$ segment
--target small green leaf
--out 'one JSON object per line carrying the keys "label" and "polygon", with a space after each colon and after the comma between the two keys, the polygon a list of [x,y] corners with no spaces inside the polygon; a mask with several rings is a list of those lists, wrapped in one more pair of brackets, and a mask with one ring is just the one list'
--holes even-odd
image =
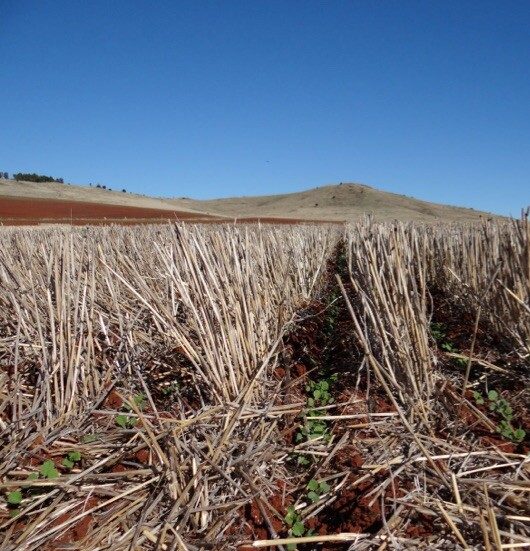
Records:
{"label": "small green leaf", "polygon": [[69,458],[64,458],[62,462],[62,465],[69,469],[72,469],[74,466],[74,462],[68,459]]}
{"label": "small green leaf", "polygon": [[492,390],[488,392],[488,399],[491,401],[496,401],[498,398],[499,396],[497,392],[498,391]]}
{"label": "small green leaf", "polygon": [[124,415],[118,415],[116,418],[116,423],[122,427],[125,428],[127,424],[127,417]]}
{"label": "small green leaf", "polygon": [[319,487],[319,485],[317,481],[313,479],[308,483],[308,489],[312,491],[316,491]]}
{"label": "small green leaf", "polygon": [[23,498],[22,493],[19,491],[12,491],[14,492],[10,492],[7,496],[7,502],[11,505],[17,505],[21,503]]}
{"label": "small green leaf", "polygon": [[41,466],[39,470],[39,474],[44,477],[48,478],[50,472],[54,471],[55,469],[55,465],[53,461],[51,460],[46,460]]}
{"label": "small green leaf", "polygon": [[329,383],[327,381],[323,381],[320,383],[320,387],[323,391],[327,391],[329,388]]}
{"label": "small green leaf", "polygon": [[317,502],[320,498],[319,494],[314,491],[311,491],[307,493],[308,497],[313,503]]}
{"label": "small green leaf", "polygon": [[478,405],[482,405],[485,403],[484,399],[480,393],[476,391],[474,391],[473,394],[473,396],[475,400]]}
{"label": "small green leaf", "polygon": [[95,441],[99,439],[99,435],[95,434],[90,434],[88,435],[84,435],[83,438],[83,443],[89,443]]}
{"label": "small green leaf", "polygon": [[133,417],[129,419],[129,423],[131,427],[133,427],[137,425],[139,421],[137,418]]}
{"label": "small green leaf", "polygon": [[304,533],[305,529],[304,525],[301,521],[297,521],[292,527],[292,534],[297,537],[301,537]]}
{"label": "small green leaf", "polygon": [[317,390],[314,391],[313,394],[314,399],[318,400],[319,398],[320,400],[321,395],[321,391],[317,389]]}
{"label": "small green leaf", "polygon": [[330,487],[329,484],[323,481],[323,482],[320,483],[320,489],[322,493],[326,493],[330,491]]}
{"label": "small green leaf", "polygon": [[39,478],[39,474],[35,472],[28,474],[28,480],[37,480]]}
{"label": "small green leaf", "polygon": [[315,403],[313,398],[308,398],[308,406],[310,407],[314,407]]}
{"label": "small green leaf", "polygon": [[81,459],[81,452],[77,451],[73,451],[68,453],[68,459],[69,459],[74,462],[80,461]]}
{"label": "small green leaf", "polygon": [[11,518],[15,518],[16,517],[21,513],[21,509],[16,508],[18,509],[14,509],[10,511],[9,510],[9,515]]}
{"label": "small green leaf", "polygon": [[525,439],[526,433],[524,430],[519,428],[515,430],[513,436],[515,441],[519,442]]}
{"label": "small green leaf", "polygon": [[48,471],[45,477],[48,479],[58,478],[60,475],[60,473],[54,468]]}

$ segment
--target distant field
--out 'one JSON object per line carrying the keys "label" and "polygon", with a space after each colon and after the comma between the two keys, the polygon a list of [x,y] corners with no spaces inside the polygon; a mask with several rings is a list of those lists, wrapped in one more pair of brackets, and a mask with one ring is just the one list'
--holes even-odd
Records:
{"label": "distant field", "polygon": [[32,225],[42,223],[52,223],[63,222],[78,225],[115,222],[117,223],[148,222],[171,220],[203,221],[214,220],[211,216],[175,210],[174,211],[158,209],[85,202],[48,199],[41,199],[35,200],[26,198],[4,197],[0,201],[0,222],[6,225]]}
{"label": "distant field", "polygon": [[[96,225],[114,223],[122,225],[160,223],[168,220],[179,221],[209,223],[218,222],[264,223],[291,224],[305,221],[295,218],[257,217],[238,217],[214,216],[198,212],[188,211],[137,207],[133,206],[40,198],[32,199],[25,197],[17,197],[5,196],[0,198],[0,224],[7,225],[33,225],[59,223],[64,223],[76,225]],[[314,220],[313,223],[326,223],[326,220]]]}

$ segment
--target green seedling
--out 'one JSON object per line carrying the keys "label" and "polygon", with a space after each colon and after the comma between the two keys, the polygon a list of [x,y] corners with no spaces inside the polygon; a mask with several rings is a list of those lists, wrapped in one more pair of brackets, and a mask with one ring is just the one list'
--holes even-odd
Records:
{"label": "green seedling", "polygon": [[121,414],[116,417],[116,423],[123,428],[128,429],[132,428],[137,425],[139,421],[136,417],[124,414]]}
{"label": "green seedling", "polygon": [[22,510],[17,506],[21,504],[23,499],[22,491],[14,491],[7,494],[7,502],[10,507],[9,514],[11,518],[13,518],[19,515]]}
{"label": "green seedling", "polygon": [[[521,442],[526,438],[526,433],[522,428],[515,429],[512,424],[513,413],[513,409],[504,398],[501,397],[498,392],[494,390],[489,390],[487,397],[487,406],[489,411],[498,415],[500,419],[499,424],[496,428],[496,432],[501,434],[504,437],[515,443]],[[482,395],[476,391],[472,393],[477,405],[485,405],[486,401]]]}
{"label": "green seedling", "polygon": [[74,467],[75,463],[80,461],[81,459],[81,452],[77,451],[72,451],[67,454],[67,455],[68,456],[63,459],[62,464],[64,466],[68,469],[72,469]]}
{"label": "green seedling", "polygon": [[328,425],[325,420],[319,420],[319,418],[324,413],[320,411],[311,410],[306,413],[311,419],[306,420],[306,425],[300,429],[295,438],[296,442],[300,442],[306,440],[314,440],[322,437],[325,441],[329,441],[330,435],[327,433]]}
{"label": "green seedling", "polygon": [[436,343],[438,343],[442,342],[445,338],[445,333],[443,329],[443,324],[438,322],[432,322],[430,326],[431,333],[432,337]]}
{"label": "green seedling", "polygon": [[[31,488],[27,485],[23,485],[22,490],[18,490],[8,493],[6,497],[7,502],[10,507],[9,515],[13,518],[19,515],[22,509],[20,506],[23,502],[24,498],[27,494],[30,495],[37,493],[43,490]],[[59,477],[60,473],[56,470],[53,460],[47,460],[41,466],[38,472],[30,473],[27,480],[31,481],[40,479],[53,479]]]}
{"label": "green seedling", "polygon": [[163,388],[162,391],[162,393],[166,396],[170,395],[178,391],[179,390],[179,386],[177,383],[173,383],[168,386]]}
{"label": "green seedling", "polygon": [[[445,351],[451,353],[457,354],[460,352],[459,351],[452,343],[448,342],[443,342],[440,347]],[[456,365],[460,367],[466,367],[468,362],[463,358],[452,358],[452,362]]]}
{"label": "green seedling", "polygon": [[[290,526],[289,533],[292,536],[297,537],[310,536],[314,534],[314,530],[312,529],[306,530],[304,523],[299,513],[296,512],[294,505],[287,506],[287,513],[284,519],[285,523]],[[296,544],[289,544],[286,548],[290,551],[296,550]]]}
{"label": "green seedling", "polygon": [[329,392],[330,384],[328,380],[322,380],[320,381],[310,381],[306,386],[306,390],[310,395],[308,399],[308,406],[312,408],[317,406],[325,406],[333,403],[333,399]]}
{"label": "green seedling", "polygon": [[[322,379],[317,381],[312,380],[308,382],[305,389],[308,394],[307,402],[308,408],[304,412],[304,416],[310,417],[305,422],[304,426],[298,431],[295,438],[296,442],[301,442],[305,440],[313,440],[321,437],[325,441],[329,441],[331,437],[328,432],[328,423],[324,420],[319,418],[325,415],[323,411],[317,408],[324,407],[333,403],[334,401],[329,391],[332,384],[338,380],[338,376],[335,373],[326,379]],[[304,465],[308,464],[310,460],[303,456],[298,457],[298,463]],[[323,376],[322,370],[319,375]]]}
{"label": "green seedling", "polygon": [[7,496],[7,500],[8,504],[13,505],[19,505],[22,501],[23,497],[21,491],[12,491],[14,492],[10,492]]}
{"label": "green seedling", "polygon": [[[432,322],[430,325],[430,330],[432,338],[439,347],[443,350],[449,353],[459,353],[459,350],[450,342],[446,340],[446,335],[443,324],[439,322]],[[453,358],[452,360],[454,364],[461,367],[465,367],[467,365],[467,361],[462,358]]]}
{"label": "green seedling", "polygon": [[307,497],[314,503],[320,500],[321,496],[326,493],[330,491],[330,487],[325,481],[319,482],[315,480],[311,479],[307,486],[308,492]]}
{"label": "green seedling", "polygon": [[[116,423],[123,428],[128,429],[135,427],[139,421],[136,417],[128,413],[127,413],[117,415],[116,419]],[[145,409],[147,405],[146,397],[146,393],[141,393],[133,398],[133,402],[137,408],[141,411]],[[127,412],[131,412],[133,409],[132,405],[125,403],[122,408]]]}
{"label": "green seedling", "polygon": [[97,434],[88,434],[83,436],[83,443],[90,443],[99,440],[100,436]]}
{"label": "green seedling", "polygon": [[484,399],[480,393],[476,391],[473,392],[473,397],[477,405],[483,405],[485,404],[485,400]]}
{"label": "green seedling", "polygon": [[[134,397],[133,400],[134,403],[139,410],[142,411],[146,408],[147,404],[146,397],[147,397],[145,393],[140,393],[140,394]],[[130,411],[132,410],[132,406],[126,403],[123,406],[126,411]]]}
{"label": "green seedling", "polygon": [[452,352],[457,352],[457,351],[453,344],[449,342],[445,342],[441,344],[441,348],[446,351],[451,353]]}
{"label": "green seedling", "polygon": [[60,475],[55,466],[54,462],[51,460],[49,460],[44,462],[41,466],[39,470],[39,476],[45,479],[51,479],[59,477]]}

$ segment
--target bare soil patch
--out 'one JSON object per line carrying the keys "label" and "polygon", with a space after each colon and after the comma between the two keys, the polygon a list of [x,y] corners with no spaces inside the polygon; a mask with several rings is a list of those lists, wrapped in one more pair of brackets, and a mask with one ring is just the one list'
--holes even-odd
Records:
{"label": "bare soil patch", "polygon": [[0,201],[0,221],[5,225],[9,225],[49,223],[58,223],[91,224],[99,222],[117,222],[121,223],[143,221],[165,221],[169,219],[174,220],[212,220],[213,217],[175,210],[174,211],[94,203],[46,199],[30,200],[24,198],[2,197]]}

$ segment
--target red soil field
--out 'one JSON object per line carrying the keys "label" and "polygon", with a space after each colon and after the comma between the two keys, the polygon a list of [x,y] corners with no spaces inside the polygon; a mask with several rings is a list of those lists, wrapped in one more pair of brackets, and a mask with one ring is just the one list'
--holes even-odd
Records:
{"label": "red soil field", "polygon": [[175,210],[167,210],[83,202],[46,199],[39,199],[31,200],[26,198],[0,197],[0,225],[37,225],[43,223],[64,223],[76,225],[97,225],[115,223],[126,225],[157,223],[164,222],[168,220],[206,223],[213,222],[269,223],[278,224],[309,223],[329,223],[323,220],[310,222],[298,219],[262,217],[242,218],[222,218],[200,213],[193,213]]}
{"label": "red soil field", "polygon": [[80,224],[109,223],[113,222],[124,223],[152,222],[170,219],[175,220],[213,220],[214,218],[206,215],[177,211],[103,204],[45,199],[30,200],[23,198],[1,197],[0,202],[0,221],[5,225],[33,224],[58,222]]}

